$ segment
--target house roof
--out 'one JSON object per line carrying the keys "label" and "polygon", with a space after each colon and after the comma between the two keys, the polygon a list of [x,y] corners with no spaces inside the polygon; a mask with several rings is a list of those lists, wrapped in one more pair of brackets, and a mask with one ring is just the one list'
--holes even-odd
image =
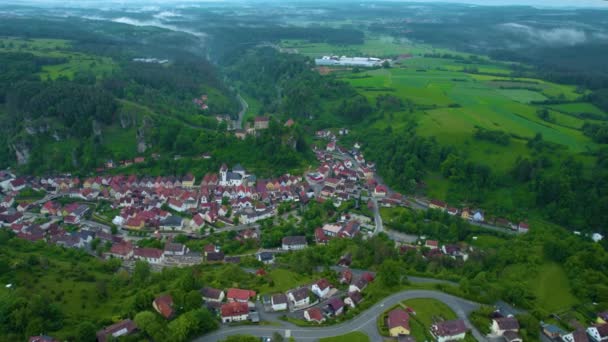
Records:
{"label": "house roof", "polygon": [[323,320],[323,316],[321,310],[318,308],[312,308],[305,311],[307,312],[309,317],[310,317],[310,320],[317,321],[319,322]]}
{"label": "house roof", "polygon": [[281,293],[273,295],[271,300],[273,305],[278,304],[283,304],[287,303],[287,297],[285,294]]}
{"label": "house roof", "polygon": [[116,243],[111,246],[110,251],[111,254],[121,255],[125,256],[131,252],[133,251],[133,247],[131,243],[129,242],[124,242],[120,243]]}
{"label": "house roof", "polygon": [[206,287],[200,290],[200,292],[202,297],[212,299],[219,300],[223,291],[218,289],[207,287]]}
{"label": "house roof", "polygon": [[334,311],[337,311],[343,307],[344,305],[343,301],[340,298],[336,297],[332,297],[327,303],[327,305],[331,307]]}
{"label": "house roof", "polygon": [[282,244],[287,245],[305,245],[307,244],[306,237],[304,236],[287,236],[282,239]]}
{"label": "house roof", "polygon": [[59,340],[57,340],[49,336],[31,336],[28,340],[28,342],[59,342]]}
{"label": "house roof", "polygon": [[159,249],[153,248],[135,248],[134,253],[135,257],[136,256],[147,258],[151,258],[158,259],[162,257],[163,253],[163,251]]}
{"label": "house roof", "polygon": [[500,318],[495,318],[494,320],[497,324],[500,330],[518,330],[519,328],[519,324],[516,318],[514,317],[504,317]]}
{"label": "house roof", "polygon": [[521,340],[521,338],[517,332],[511,331],[508,331],[504,332],[503,336],[507,342],[513,342],[511,341]]}
{"label": "house roof", "polygon": [[301,287],[299,288],[294,290],[290,292],[292,295],[295,301],[300,301],[304,299],[309,297],[309,291],[307,287]]}
{"label": "house roof", "polygon": [[114,340],[108,337],[112,336],[114,334],[120,334],[116,336],[121,336],[129,334],[135,331],[137,328],[136,324],[130,319],[124,320],[109,326],[101,330],[96,333],[97,339],[98,342],[105,342],[109,340]]}
{"label": "house roof", "polygon": [[409,319],[409,314],[401,309],[395,309],[390,311],[388,315],[387,324],[389,329],[392,329],[396,327],[402,327],[406,329],[406,330],[410,330]]}
{"label": "house roof", "polygon": [[227,292],[227,298],[230,299],[245,301],[249,300],[249,298],[256,296],[256,292],[251,290],[247,290],[235,288],[229,288]]}
{"label": "house roof", "polygon": [[597,325],[593,326],[598,330],[598,332],[601,338],[608,336],[608,323],[604,323],[606,324]]}
{"label": "house roof", "polygon": [[431,326],[431,330],[435,336],[439,336],[446,337],[458,335],[466,332],[467,330],[466,326],[463,320],[459,319],[454,320],[446,321],[436,323]]}
{"label": "house roof", "polygon": [[243,315],[248,314],[249,310],[248,305],[247,303],[237,302],[230,302],[232,303],[228,303],[221,306],[221,316],[224,317],[228,317],[239,316]]}
{"label": "house roof", "polygon": [[318,281],[317,281],[316,285],[320,288],[318,289],[324,290],[329,287],[330,287],[330,284],[328,280],[324,278],[323,278]]}
{"label": "house roof", "polygon": [[356,304],[360,303],[363,299],[362,295],[360,292],[354,291],[356,292],[350,292],[348,295],[349,298]]}
{"label": "house roof", "polygon": [[164,317],[168,319],[172,316],[174,312],[173,307],[173,300],[171,296],[169,295],[163,295],[156,298],[155,298],[154,302],[154,306],[157,311],[158,312]]}
{"label": "house roof", "polygon": [[184,252],[186,248],[184,244],[179,243],[169,242],[170,243],[166,243],[165,246],[164,250],[166,251],[173,252]]}

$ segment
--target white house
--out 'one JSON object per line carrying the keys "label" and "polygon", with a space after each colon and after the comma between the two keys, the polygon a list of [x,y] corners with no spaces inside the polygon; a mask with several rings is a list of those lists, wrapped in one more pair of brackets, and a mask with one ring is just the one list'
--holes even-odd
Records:
{"label": "white house", "polygon": [[272,296],[271,300],[272,310],[275,311],[282,311],[287,310],[288,306],[287,307],[288,300],[286,295],[281,293],[280,294],[276,294]]}
{"label": "white house", "polygon": [[289,237],[284,237],[282,240],[282,249],[285,250],[299,250],[303,249],[307,247],[307,243],[306,238],[305,236],[287,236]]}
{"label": "white house", "polygon": [[312,292],[320,298],[325,298],[328,294],[331,288],[330,284],[327,280],[327,279],[323,278],[318,281],[314,284],[312,285],[311,290]]}
{"label": "white house", "polygon": [[228,323],[233,322],[244,321],[248,319],[249,315],[249,308],[247,303],[237,302],[231,302],[221,306],[221,313],[222,323]]}
{"label": "white house", "polygon": [[588,328],[587,329],[587,333],[595,342],[599,342],[608,341],[608,323],[604,323],[606,324],[595,325]]}
{"label": "white house", "polygon": [[519,328],[519,323],[515,317],[504,317],[498,318],[493,319],[490,329],[492,334],[498,336],[502,336],[507,331],[518,332]]}
{"label": "white house", "polygon": [[134,251],[134,258],[145,261],[152,264],[158,264],[164,261],[164,255],[163,250],[152,248],[136,248]]}
{"label": "white house", "polygon": [[287,297],[294,307],[298,308],[308,306],[310,303],[309,289],[305,287],[303,287],[292,291],[288,293]]}
{"label": "white house", "polygon": [[467,330],[466,326],[463,320],[459,319],[439,322],[432,325],[430,329],[431,334],[435,338],[437,342],[445,342],[450,341],[461,340],[465,338]]}
{"label": "white house", "polygon": [[225,297],[225,295],[224,291],[218,289],[207,287],[200,290],[202,298],[207,302],[214,302],[219,303],[223,301]]}

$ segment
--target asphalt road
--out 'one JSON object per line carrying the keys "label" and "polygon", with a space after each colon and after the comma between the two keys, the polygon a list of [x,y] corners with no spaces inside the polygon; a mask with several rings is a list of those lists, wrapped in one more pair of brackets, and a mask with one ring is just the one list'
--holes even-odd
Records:
{"label": "asphalt road", "polygon": [[253,335],[259,337],[270,336],[276,331],[287,337],[292,336],[298,341],[316,341],[320,338],[341,335],[354,331],[359,331],[368,335],[371,341],[378,341],[382,340],[377,328],[376,321],[380,314],[392,306],[404,300],[416,298],[432,298],[441,301],[450,307],[466,324],[471,329],[474,336],[478,341],[487,341],[487,339],[474,328],[468,319],[468,314],[478,308],[480,304],[440,292],[427,290],[413,290],[401,292],[391,295],[349,321],[337,325],[326,327],[301,327],[282,321],[277,321],[276,326],[250,325],[233,327],[222,325],[220,329],[210,334],[204,335],[193,341],[200,342],[209,342],[222,340],[231,335],[244,334]]}

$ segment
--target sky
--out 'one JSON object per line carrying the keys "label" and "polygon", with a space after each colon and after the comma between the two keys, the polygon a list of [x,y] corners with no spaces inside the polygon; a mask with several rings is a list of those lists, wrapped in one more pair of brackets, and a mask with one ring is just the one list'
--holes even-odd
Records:
{"label": "sky", "polygon": [[[441,2],[446,3],[465,3],[479,5],[490,5],[494,6],[511,5],[526,5],[538,7],[598,7],[608,9],[608,0],[389,0],[387,1],[406,2],[433,3]],[[38,3],[43,3],[47,5],[78,5],[90,5],[96,3],[107,5],[111,3],[124,5],[145,4],[163,4],[170,5],[170,3],[222,2],[246,2],[250,1],[261,2],[265,1],[282,2],[281,0],[108,0],[18,0],[7,0],[8,3],[25,3],[29,4]],[[352,2],[372,2],[377,0],[355,0]],[[350,2],[350,0],[337,0],[340,2]],[[286,0],[292,2],[298,0]]]}
{"label": "sky", "polygon": [[601,7],[608,8],[608,0],[443,0],[439,1],[419,0],[407,0],[413,2],[427,2],[425,3],[434,2],[459,3],[467,3],[481,5],[493,5],[497,6],[504,5],[528,5],[538,7]]}

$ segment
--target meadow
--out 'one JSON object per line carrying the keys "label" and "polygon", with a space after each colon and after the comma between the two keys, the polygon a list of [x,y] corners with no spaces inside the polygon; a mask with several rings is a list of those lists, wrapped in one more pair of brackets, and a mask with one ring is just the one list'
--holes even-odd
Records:
{"label": "meadow", "polygon": [[90,55],[79,52],[73,51],[70,42],[66,40],[54,39],[30,39],[0,38],[0,52],[13,52],[30,53],[36,56],[63,58],[67,59],[66,63],[42,66],[42,70],[39,74],[42,80],[50,79],[54,80],[60,77],[71,79],[77,74],[83,72],[91,72],[99,78],[112,73],[118,67],[110,58]]}
{"label": "meadow", "polygon": [[[581,132],[581,127],[587,121],[567,112],[577,110],[576,106],[558,107],[532,104],[532,102],[562,97],[571,100],[581,97],[573,87],[554,84],[540,80],[509,78],[490,75],[470,74],[454,68],[440,68],[441,63],[456,65],[453,61],[435,58],[416,57],[404,61],[400,67],[370,70],[357,73],[342,73],[337,77],[351,84],[373,104],[379,95],[390,94],[415,104],[417,110],[386,113],[373,119],[372,127],[384,129],[390,126],[393,130],[403,128],[412,120],[418,123],[417,133],[423,136],[435,137],[439,143],[458,147],[470,160],[491,166],[493,170],[503,173],[507,172],[518,158],[529,156],[533,153],[525,144],[539,132],[545,140],[565,146],[569,152],[576,154],[594,149],[598,146]],[[474,134],[478,128],[504,131],[512,136],[510,144],[505,146],[491,142],[474,139]],[[537,111],[546,107],[554,121],[550,122],[540,119]],[[586,102],[578,111],[588,110],[601,115],[606,115]],[[504,68],[500,64],[493,68]]]}
{"label": "meadow", "polygon": [[352,332],[347,334],[338,336],[330,337],[323,338],[318,341],[322,342],[366,342],[370,341],[369,337],[363,333],[359,332]]}

